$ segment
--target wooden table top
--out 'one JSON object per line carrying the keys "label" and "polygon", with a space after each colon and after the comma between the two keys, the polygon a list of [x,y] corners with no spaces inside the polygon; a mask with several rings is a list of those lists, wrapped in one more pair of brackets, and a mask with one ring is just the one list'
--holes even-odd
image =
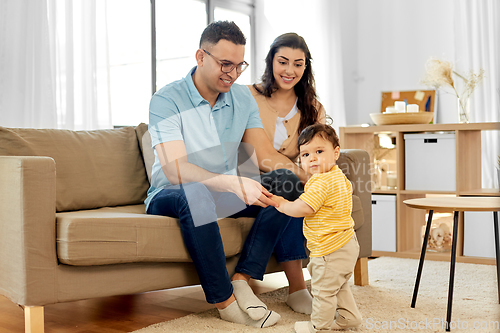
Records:
{"label": "wooden table top", "polygon": [[500,197],[430,197],[428,198],[424,198],[410,199],[402,201],[408,206],[413,208],[440,211],[500,211]]}

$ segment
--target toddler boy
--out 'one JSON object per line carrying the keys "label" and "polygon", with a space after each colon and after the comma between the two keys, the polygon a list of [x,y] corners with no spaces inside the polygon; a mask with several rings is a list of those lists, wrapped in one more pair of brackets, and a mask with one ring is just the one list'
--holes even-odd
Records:
{"label": "toddler boy", "polygon": [[297,333],[311,333],[358,327],[361,323],[361,315],[358,309],[348,283],[353,273],[354,267],[359,254],[359,246],[354,230],[354,222],[351,216],[352,208],[352,185],[336,164],[340,154],[339,139],[332,127],[322,124],[314,124],[303,130],[298,139],[298,144],[301,167],[312,175],[305,187],[304,193],[296,200],[292,202],[276,195],[271,198],[279,204],[278,210],[290,216],[297,217],[304,217],[303,231],[310,251],[310,262],[307,267],[311,275],[311,289],[313,297],[311,320],[307,322],[295,322],[295,329]]}

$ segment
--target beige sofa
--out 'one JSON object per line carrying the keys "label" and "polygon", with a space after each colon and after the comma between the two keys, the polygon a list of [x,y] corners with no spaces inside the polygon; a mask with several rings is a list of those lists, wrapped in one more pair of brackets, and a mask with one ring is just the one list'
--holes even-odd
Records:
{"label": "beige sofa", "polygon": [[[183,242],[177,219],[147,215],[143,204],[149,184],[148,175],[152,162],[153,155],[146,123],[138,126],[108,130],[80,131],[45,129],[26,129],[0,128],[0,293],[25,308],[26,332],[43,332],[43,305],[107,296],[136,293],[199,284],[198,277]],[[343,150],[339,164],[354,185],[353,215],[361,250],[355,274],[357,284],[367,284],[367,257],[371,255],[371,209],[369,165],[368,153],[360,150]],[[228,271],[232,274],[245,238],[254,219],[248,218],[218,220],[224,244]],[[280,271],[280,267],[273,258],[268,265],[267,272]]]}

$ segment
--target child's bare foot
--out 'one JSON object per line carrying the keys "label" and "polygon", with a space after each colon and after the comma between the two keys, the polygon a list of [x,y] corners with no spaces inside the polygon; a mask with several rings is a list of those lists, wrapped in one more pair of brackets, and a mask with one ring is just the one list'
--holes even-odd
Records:
{"label": "child's bare foot", "polygon": [[310,325],[312,329],[312,323],[309,321],[302,321],[300,322],[296,322],[294,326],[295,332],[298,333],[313,333],[315,332],[314,328],[312,332],[310,329]]}

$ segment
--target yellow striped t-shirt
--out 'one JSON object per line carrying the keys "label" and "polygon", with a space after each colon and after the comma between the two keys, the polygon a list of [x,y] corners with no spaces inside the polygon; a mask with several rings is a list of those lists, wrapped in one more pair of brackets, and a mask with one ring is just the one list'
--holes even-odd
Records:
{"label": "yellow striped t-shirt", "polygon": [[351,216],[352,208],[352,185],[336,164],[329,172],[314,174],[306,184],[304,193],[299,197],[314,210],[316,214],[304,217],[303,231],[307,241],[307,246],[310,251],[310,257],[316,257],[323,256],[331,253],[337,250],[347,243],[352,237],[354,233],[354,222]]}

